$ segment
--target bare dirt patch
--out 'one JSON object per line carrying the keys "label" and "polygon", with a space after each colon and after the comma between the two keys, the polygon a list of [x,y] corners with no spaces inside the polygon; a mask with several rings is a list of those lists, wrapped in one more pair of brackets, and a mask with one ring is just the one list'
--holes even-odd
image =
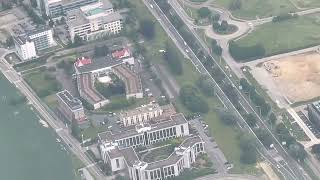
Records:
{"label": "bare dirt patch", "polygon": [[320,96],[320,54],[313,52],[312,53],[296,55],[268,61],[263,63],[263,66],[259,67],[255,67],[253,71],[251,72],[256,79],[261,84],[272,94],[280,94],[288,100],[293,103],[295,102],[306,101]]}

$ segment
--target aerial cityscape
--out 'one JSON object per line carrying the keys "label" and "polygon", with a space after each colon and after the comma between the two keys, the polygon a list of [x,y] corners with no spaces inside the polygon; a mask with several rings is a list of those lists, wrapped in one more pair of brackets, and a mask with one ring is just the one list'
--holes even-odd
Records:
{"label": "aerial cityscape", "polygon": [[2,144],[0,169],[1,179],[16,180],[216,180],[320,180],[320,35],[320,0],[0,0],[0,104],[1,120],[0,137]]}

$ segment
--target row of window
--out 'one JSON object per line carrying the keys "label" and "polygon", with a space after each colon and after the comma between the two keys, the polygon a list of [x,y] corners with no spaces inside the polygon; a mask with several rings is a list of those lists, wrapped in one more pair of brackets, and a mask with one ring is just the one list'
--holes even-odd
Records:
{"label": "row of window", "polygon": [[151,141],[155,141],[164,139],[170,137],[176,136],[176,128],[174,127],[166,129],[164,129],[159,131],[153,132],[148,134],[148,139],[152,142],[150,143],[154,143]]}
{"label": "row of window", "polygon": [[132,116],[125,118],[124,119],[124,124],[125,126],[130,125],[131,125],[147,121],[153,118],[160,116],[162,113],[162,111],[158,111],[157,109],[157,111],[141,114]]}

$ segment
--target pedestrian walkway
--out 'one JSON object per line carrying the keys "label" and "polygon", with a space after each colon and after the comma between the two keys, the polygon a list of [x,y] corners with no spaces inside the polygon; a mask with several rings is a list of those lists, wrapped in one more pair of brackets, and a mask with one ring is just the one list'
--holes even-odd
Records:
{"label": "pedestrian walkway", "polygon": [[312,132],[303,121],[296,112],[293,108],[289,107],[288,109],[287,107],[287,110],[301,128],[310,139],[311,141],[311,143],[318,143],[320,142]]}

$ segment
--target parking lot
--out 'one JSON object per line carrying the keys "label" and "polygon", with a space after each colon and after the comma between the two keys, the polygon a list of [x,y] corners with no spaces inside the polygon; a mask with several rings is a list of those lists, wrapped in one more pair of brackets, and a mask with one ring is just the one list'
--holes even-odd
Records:
{"label": "parking lot", "polygon": [[302,111],[298,111],[297,113],[299,116],[307,126],[310,130],[316,137],[316,138],[320,138],[320,133],[317,127],[309,120],[307,115],[303,112]]}

